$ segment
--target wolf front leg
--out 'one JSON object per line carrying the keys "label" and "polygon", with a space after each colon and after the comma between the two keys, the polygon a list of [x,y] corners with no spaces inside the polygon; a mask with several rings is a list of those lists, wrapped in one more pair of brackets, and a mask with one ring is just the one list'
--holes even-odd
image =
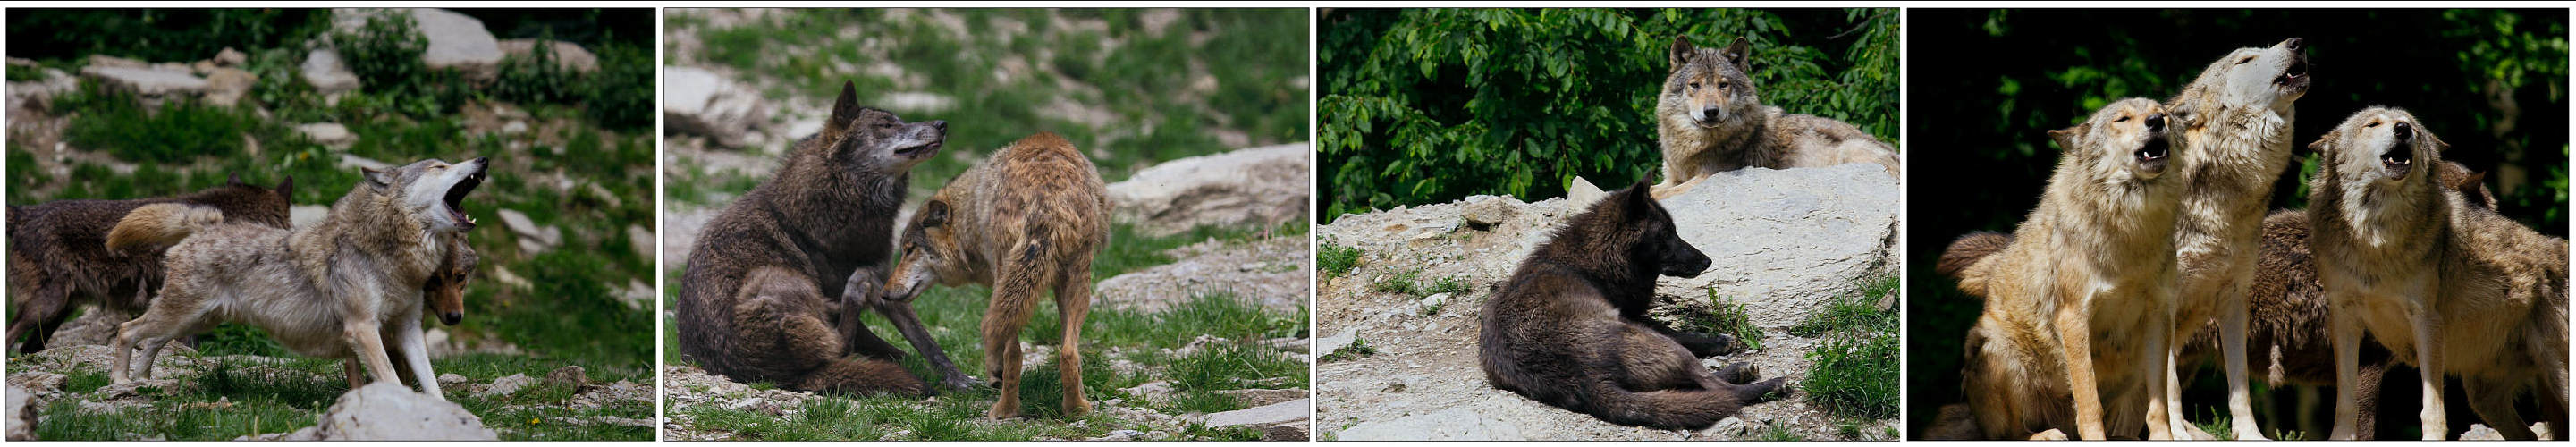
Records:
{"label": "wolf front leg", "polygon": [[2232,427],[2236,440],[2267,440],[2256,420],[2251,403],[2252,397],[2248,380],[2247,326],[2250,315],[2250,304],[2247,300],[2250,284],[2248,286],[2231,288],[2234,292],[2222,303],[2220,320],[2222,359],[2229,391],[2228,400]]}
{"label": "wolf front leg", "polygon": [[2104,424],[2103,406],[2097,385],[2090,339],[2089,312],[2077,306],[2062,306],[2053,317],[2055,330],[2066,364],[2069,388],[2073,397],[2079,439],[2096,440],[2107,439]]}
{"label": "wolf front leg", "polygon": [[2335,360],[2336,381],[2335,394],[2335,419],[2328,439],[2335,440],[2354,440],[2358,434],[2357,424],[2361,416],[2357,399],[2357,390],[2361,383],[2359,376],[2359,351],[2362,333],[2359,318],[2358,298],[2349,292],[2337,292],[2329,288],[2329,316]]}
{"label": "wolf front leg", "polygon": [[428,358],[421,321],[417,314],[409,318],[401,318],[394,333],[392,334],[406,367],[425,393],[434,398],[445,400],[441,389]]}
{"label": "wolf front leg", "polygon": [[361,361],[367,369],[371,377],[370,383],[385,381],[399,382],[387,351],[380,324],[372,318],[362,316],[342,322],[344,339],[354,351],[355,357]]}
{"label": "wolf front leg", "polygon": [[2441,325],[2441,319],[2436,309],[2419,298],[2407,300],[2410,305],[2418,308],[2411,311],[2418,370],[2423,387],[2421,413],[2422,435],[2424,440],[2443,440],[2447,438],[2447,413],[2442,396],[2445,370],[2443,352],[2439,345]]}
{"label": "wolf front leg", "polygon": [[[2149,440],[2173,440],[2180,436],[2188,436],[2188,428],[2176,428],[2183,423],[2178,416],[2178,400],[2169,400],[2168,384],[2176,381],[2170,362],[2172,346],[2168,344],[2174,319],[2172,307],[2168,305],[2148,315],[2148,328],[2144,337],[2145,350],[2141,351],[2146,357],[2143,374],[2137,376],[2146,381],[2147,410],[2146,423]],[[2173,303],[2171,294],[2166,294],[2158,302]],[[2168,328],[2161,331],[2155,328]]]}

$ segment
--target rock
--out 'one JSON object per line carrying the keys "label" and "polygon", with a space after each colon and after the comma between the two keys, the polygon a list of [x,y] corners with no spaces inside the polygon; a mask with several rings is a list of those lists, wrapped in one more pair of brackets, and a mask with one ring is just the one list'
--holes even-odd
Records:
{"label": "rock", "polygon": [[62,94],[78,90],[78,79],[58,69],[33,66],[31,62],[24,66],[14,62],[24,60],[12,58],[11,70],[25,70],[42,73],[37,80],[33,81],[8,83],[6,90],[8,111],[29,110],[44,110],[49,109],[53,99]]}
{"label": "rock", "polygon": [[524,121],[510,121],[499,130],[499,133],[506,135],[513,135],[527,132],[530,128]]}
{"label": "rock", "polygon": [[2457,440],[2505,440],[2501,433],[2488,426],[2481,424],[2472,424],[2466,431],[2460,434]]}
{"label": "rock", "polygon": [[1315,340],[1315,352],[1321,355],[1329,355],[1353,344],[1357,339],[1357,328],[1348,328],[1341,333]]}
{"label": "rock", "polygon": [[482,396],[501,396],[515,393],[530,385],[537,384],[536,380],[522,374],[512,374],[495,380],[481,389],[476,394]]}
{"label": "rock", "polygon": [[483,425],[480,419],[457,404],[427,396],[395,382],[385,381],[367,385],[346,393],[321,416],[312,438],[318,440],[498,440],[497,434]]}
{"label": "rock", "polygon": [[1108,195],[1119,220],[1137,223],[1145,233],[1158,236],[1174,234],[1202,225],[1269,225],[1306,216],[1312,185],[1311,173],[1314,150],[1306,142],[1236,150],[1224,153],[1173,160],[1137,172],[1128,179],[1108,186]]}
{"label": "rock", "polygon": [[210,104],[222,107],[230,107],[238,103],[258,81],[257,76],[245,70],[234,68],[216,68],[207,74],[204,97]]}
{"label": "rock", "polygon": [[94,54],[89,57],[89,62],[84,67],[132,68],[148,68],[150,64],[134,59],[129,59],[99,54]]}
{"label": "rock", "polygon": [[1122,429],[1112,431],[1108,433],[1103,437],[1086,439],[1090,441],[1130,441],[1139,440],[1147,434],[1141,431]]}
{"label": "rock", "polygon": [[1594,202],[1607,195],[1605,191],[1587,180],[1580,177],[1575,177],[1569,186],[1566,198],[1569,209],[1579,210],[1588,208]]}
{"label": "rock", "polygon": [[1214,393],[1235,398],[1239,404],[1249,407],[1255,407],[1308,398],[1310,393],[1303,389],[1241,389],[1237,390],[1221,390]]}
{"label": "rock", "polygon": [[1517,427],[1487,418],[1468,408],[1456,407],[1432,413],[1409,416],[1388,420],[1367,422],[1352,426],[1339,432],[1336,439],[1344,441],[1503,441],[1524,439]]}
{"label": "rock", "polygon": [[148,97],[160,97],[182,95],[194,95],[207,90],[208,82],[184,69],[165,69],[150,67],[126,67],[93,65],[80,69],[81,76],[108,88],[129,92]]}
{"label": "rock", "polygon": [[567,365],[550,372],[547,376],[546,383],[557,384],[579,387],[588,383],[585,369],[578,365]]}
{"label": "rock", "polygon": [[498,41],[499,48],[508,56],[531,57],[535,47],[541,42],[550,46],[551,55],[559,67],[574,73],[587,73],[595,71],[598,67],[597,57],[579,45],[570,42],[532,39],[508,39]]}
{"label": "rock", "polygon": [[304,82],[313,87],[317,92],[327,96],[359,89],[362,82],[346,66],[335,50],[327,48],[317,48],[308,52],[307,58],[301,65],[300,75]]}
{"label": "rock", "polygon": [[[1229,291],[1234,298],[1285,311],[1297,311],[1306,304],[1314,285],[1308,272],[1313,260],[1305,237],[1273,237],[1250,242],[1206,241],[1165,251],[1175,261],[1104,279],[1095,284],[1094,307],[1150,312],[1165,309],[1209,292]],[[1266,267],[1246,271],[1242,266],[1259,263]]]}
{"label": "rock", "polygon": [[394,167],[393,164],[363,157],[352,154],[342,154],[339,166],[344,169],[365,169],[384,170]]}
{"label": "rock", "polygon": [[134,315],[112,310],[98,306],[85,306],[86,310],[78,317],[62,325],[48,340],[48,347],[91,345],[104,345],[112,339],[119,324],[132,319]]}
{"label": "rock", "polygon": [[745,148],[758,142],[752,140],[753,130],[767,123],[769,107],[764,104],[761,95],[757,90],[722,77],[708,70],[692,67],[666,67],[663,72],[663,106],[667,128],[672,131],[707,136],[715,145],[734,148]]}
{"label": "rock", "polygon": [[1440,308],[1453,295],[1449,293],[1438,293],[1422,298],[1419,302],[1421,309],[1427,313],[1433,309]]}
{"label": "rock", "polygon": [[630,241],[630,245],[639,257],[650,259],[656,254],[655,250],[658,245],[656,236],[651,230],[640,225],[630,225],[625,230]]}
{"label": "rock", "polygon": [[1467,224],[1474,228],[1485,229],[1507,222],[1518,214],[1520,204],[1516,200],[1495,196],[1477,196],[1469,198],[1469,203],[1462,216]]}
{"label": "rock", "polygon": [[[510,209],[499,209],[498,214],[513,233],[519,236],[523,248],[535,254],[562,243],[562,237],[560,227],[539,226],[523,212]],[[527,245],[530,241],[535,243],[534,248]]]}
{"label": "rock", "polygon": [[67,381],[67,376],[62,374],[40,371],[27,371],[8,376],[7,384],[11,390],[22,391],[37,394],[49,394],[61,391],[63,386]]}
{"label": "rock", "polygon": [[[303,124],[296,127],[297,131],[314,143],[336,148],[344,148],[353,143],[357,140],[357,136],[341,124],[324,122]],[[380,169],[391,165],[380,162],[376,162],[365,167]],[[346,162],[352,156],[344,154],[342,167],[349,166]]]}
{"label": "rock", "polygon": [[219,67],[238,67],[244,65],[247,61],[247,54],[230,47],[226,47],[219,51],[218,53],[211,61]]}
{"label": "rock", "polygon": [[290,208],[290,217],[291,225],[298,227],[303,227],[315,224],[327,217],[329,210],[328,206],[322,205],[295,205]]}
{"label": "rock", "polygon": [[37,407],[32,395],[16,386],[8,386],[5,391],[5,407],[8,414],[5,430],[5,441],[25,441],[36,440],[33,430],[37,424]]}
{"label": "rock", "polygon": [[1312,413],[1312,399],[1301,399],[1244,409],[1217,413],[1208,415],[1204,425],[1209,428],[1221,428],[1243,426],[1255,426],[1264,427],[1284,423],[1304,421],[1310,418]]}
{"label": "rock", "polygon": [[199,61],[189,65],[191,73],[201,75],[209,74],[218,68],[214,62],[210,60]]}
{"label": "rock", "polygon": [[1662,202],[1674,218],[1679,234],[1714,261],[1708,270],[1694,278],[1661,278],[1656,293],[1677,305],[1660,307],[1658,313],[1709,312],[1708,288],[1724,298],[1759,303],[1748,307],[1752,322],[1762,327],[1782,327],[1794,324],[1835,297],[1857,292],[1862,279],[1894,272],[1899,187],[1883,168],[1865,163],[1829,167],[1776,170],[1754,168],[1713,174],[1689,191]]}
{"label": "rock", "polygon": [[453,386],[468,383],[471,379],[459,374],[449,373],[442,374],[437,377],[438,382],[443,386]]}
{"label": "rock", "polygon": [[486,81],[496,78],[498,66],[504,56],[498,41],[483,25],[479,19],[443,9],[424,8],[390,9],[345,8],[332,10],[334,31],[354,33],[363,27],[369,17],[389,13],[409,13],[415,21],[415,28],[428,42],[421,58],[430,69],[456,69],[474,79]]}
{"label": "rock", "polygon": [[906,113],[921,113],[926,114],[943,112],[953,107],[955,100],[949,96],[924,92],[898,92],[887,94],[878,99],[876,103],[890,110]]}
{"label": "rock", "polygon": [[1263,441],[1308,441],[1311,437],[1311,421],[1298,421],[1273,425],[1264,429]]}

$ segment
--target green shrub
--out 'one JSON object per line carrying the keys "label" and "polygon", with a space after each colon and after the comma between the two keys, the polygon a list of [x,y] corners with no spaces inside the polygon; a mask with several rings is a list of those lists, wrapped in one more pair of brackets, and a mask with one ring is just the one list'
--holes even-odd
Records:
{"label": "green shrub", "polygon": [[[1561,195],[1575,176],[1612,188],[1651,178],[1661,159],[1651,113],[1669,65],[1665,58],[1675,35],[1715,47],[1740,36],[1752,41],[1754,75],[1767,103],[1792,112],[1842,119],[1893,143],[1896,111],[1895,19],[1892,9],[1762,11],[1729,9],[1665,10],[1497,9],[1343,10],[1327,15],[1316,53],[1321,72],[1318,141],[1325,222],[1344,214],[1401,205],[1444,202],[1477,194],[1503,194],[1530,200]],[[1861,30],[1860,39],[1836,40],[1830,31]]]}
{"label": "green shrub", "polygon": [[7,15],[11,57],[42,60],[79,58],[91,54],[104,54],[156,62],[204,60],[226,47],[248,52],[256,48],[298,47],[329,25],[329,9],[237,8],[207,9],[194,8],[15,9]]}
{"label": "green shrub", "polygon": [[573,88],[577,74],[563,67],[555,54],[552,33],[543,33],[529,53],[522,55],[512,55],[505,57],[499,68],[497,80],[492,90],[493,96],[497,99],[525,104],[554,103],[569,99],[576,93]]}
{"label": "green shrub", "polygon": [[1881,419],[1896,417],[1899,403],[1898,372],[1900,342],[1893,331],[1840,333],[1829,337],[1807,355],[1815,364],[1803,386],[1807,400],[1828,413],[1842,416]]}
{"label": "green shrub", "polygon": [[599,47],[597,53],[599,64],[598,70],[590,74],[580,86],[582,107],[592,120],[609,129],[649,129],[659,115],[655,102],[658,92],[656,85],[657,68],[650,48],[612,43]]}
{"label": "green shrub", "polygon": [[1720,297],[1713,288],[1707,290],[1707,295],[1712,307],[1712,311],[1696,320],[1687,322],[1702,330],[1734,337],[1746,349],[1758,350],[1762,348],[1765,334],[1761,327],[1750,322],[1750,317],[1745,304]]}
{"label": "green shrub", "polygon": [[261,137],[263,141],[278,141],[288,131],[282,126],[267,122],[241,110],[212,106],[193,99],[166,100],[157,111],[147,109],[132,93],[84,81],[77,93],[69,95],[56,105],[57,112],[78,112],[64,131],[64,139],[73,146],[105,152],[121,160],[144,164],[184,164],[200,157],[226,158],[242,152],[246,145],[245,135]]}
{"label": "green shrub", "polygon": [[1357,267],[1360,261],[1363,250],[1356,247],[1350,247],[1328,242],[1320,245],[1317,256],[1317,266],[1325,272],[1327,278],[1336,278],[1347,274]]}
{"label": "green shrub", "polygon": [[[380,110],[398,112],[414,118],[437,117],[455,110],[477,92],[456,70],[430,68],[421,57],[426,50],[427,40],[416,28],[416,21],[409,13],[389,12],[370,15],[355,33],[336,32],[331,36],[345,65],[361,80],[361,88],[381,102],[370,104],[382,109],[361,108],[357,110]],[[344,99],[343,110],[349,110],[351,105]]]}

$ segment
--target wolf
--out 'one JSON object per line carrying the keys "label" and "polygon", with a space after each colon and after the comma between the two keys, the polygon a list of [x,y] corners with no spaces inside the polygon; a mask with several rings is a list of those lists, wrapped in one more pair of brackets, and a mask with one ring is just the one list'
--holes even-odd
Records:
{"label": "wolf", "polygon": [[[2172,326],[2166,329],[2166,339],[2179,341],[2198,331],[2213,317],[2219,320],[2222,363],[2229,391],[2228,403],[2235,439],[2261,439],[2263,435],[2252,413],[2250,390],[2246,382],[2245,333],[2249,309],[2245,297],[2255,272],[2262,223],[2274,185],[2289,166],[2294,104],[2312,84],[2301,38],[2289,38],[2266,48],[2239,48],[2207,65],[2195,79],[2165,104],[2175,119],[2180,182],[2187,185],[2174,234],[2180,273]],[[2164,411],[2171,433],[2186,433],[2190,428],[2181,411],[2179,373],[2170,368],[2161,372],[2165,393],[2149,404]],[[2174,342],[2167,349],[2177,351],[2184,345]],[[2169,365],[2178,352],[2165,354]]]}
{"label": "wolf", "polygon": [[2183,184],[2166,172],[2175,155],[2168,115],[2158,101],[2131,97],[2106,106],[2075,127],[2048,132],[2063,153],[2038,206],[2013,233],[2017,236],[1988,256],[1967,263],[1945,258],[1943,272],[1961,278],[1957,287],[1971,295],[1987,297],[1987,306],[1965,340],[1963,386],[1983,437],[1990,439],[2020,439],[2051,430],[2072,431],[2087,439],[2135,436],[2144,421],[2151,437],[2171,437],[2145,405],[2161,392],[2166,340],[2159,328],[2168,327],[2175,269],[2172,233]]}
{"label": "wolf", "polygon": [[1708,268],[1712,261],[1680,237],[1668,211],[1651,196],[1651,184],[1642,182],[1617,192],[1570,219],[1520,264],[1482,309],[1479,360],[1489,384],[1543,403],[1590,415],[1611,423],[1667,429],[1704,429],[1750,405],[1770,400],[1791,390],[1780,376],[1758,382],[1755,369],[1736,364],[1713,374],[1692,351],[1708,349],[1665,334],[1659,326],[1637,323],[1624,308],[1650,303],[1657,276],[1694,277]]}
{"label": "wolf", "polygon": [[1902,162],[1894,147],[1847,123],[1824,117],[1784,113],[1779,107],[1763,105],[1750,73],[1750,43],[1740,37],[1723,49],[1695,48],[1686,37],[1676,37],[1669,52],[1670,71],[1658,97],[1655,113],[1663,159],[1662,182],[1655,186],[1655,197],[1669,197],[1687,190],[1708,174],[1752,167],[1779,169],[1859,163],[1878,163],[1892,176],[1900,176]]}
{"label": "wolf", "polygon": [[892,113],[858,105],[854,85],[846,82],[822,130],[793,144],[777,174],[730,204],[706,226],[688,260],[674,305],[680,353],[709,371],[742,382],[771,382],[790,389],[858,394],[927,395],[936,391],[892,361],[905,354],[866,328],[859,318],[870,309],[885,315],[952,387],[971,388],[979,383],[959,371],[930,338],[907,302],[878,300],[893,236],[892,226],[909,186],[909,169],[939,152],[945,137],[945,121],[906,122]]}
{"label": "wolf", "polygon": [[1092,163],[1069,142],[1054,134],[1041,132],[1014,142],[957,176],[922,203],[901,236],[902,257],[885,285],[887,301],[910,301],[934,283],[943,285],[986,284],[994,288],[981,323],[986,373],[994,377],[1002,395],[987,413],[991,419],[1005,419],[1018,416],[1021,361],[1019,334],[1044,294],[1052,290],[1061,321],[1062,333],[1056,355],[1063,382],[1061,409],[1068,415],[1085,415],[1092,409],[1080,380],[1080,334],[1089,306],[1093,283],[1091,270],[1094,253],[1109,242],[1109,206],[1105,184]]}
{"label": "wolf", "polygon": [[[390,357],[398,355],[426,394],[444,399],[428,361],[421,325],[425,297],[420,293],[452,255],[449,249],[476,221],[461,209],[463,198],[488,178],[489,159],[477,158],[453,165],[433,158],[386,170],[362,169],[362,180],[336,202],[321,223],[291,230],[252,224],[214,223],[201,209],[179,204],[156,204],[136,208],[111,229],[106,245],[112,250],[168,245],[164,269],[168,279],[143,315],[119,325],[110,347],[116,358],[109,375],[117,384],[150,377],[154,358],[170,339],[209,329],[216,324],[235,321],[261,328],[290,350],[306,356],[344,359],[353,374],[361,364],[375,381],[401,383]],[[144,351],[138,372],[131,355],[138,347]]]}
{"label": "wolf", "polygon": [[2359,347],[2365,330],[2392,353],[2395,361],[2416,365],[2423,385],[2422,434],[2428,440],[2445,439],[2449,433],[2441,390],[2445,376],[2460,375],[2473,410],[2508,439],[2536,438],[2512,406],[2515,396],[2532,389],[2551,433],[2565,433],[2567,420],[2567,242],[2529,229],[2458,194],[2448,194],[2416,165],[2440,161],[2447,145],[2411,114],[2398,108],[2372,107],[2358,112],[2308,146],[2320,156],[2319,171],[2309,179],[2311,247],[2319,260],[2318,276],[2331,307],[2338,390],[2333,439],[2351,439],[2357,435]]}
{"label": "wolf", "polygon": [[250,185],[234,174],[223,185],[180,196],[125,200],[67,200],[7,207],[8,243],[8,288],[13,315],[5,336],[22,354],[43,351],[49,338],[65,321],[63,312],[90,303],[120,314],[130,315],[141,312],[152,298],[153,284],[160,282],[163,253],[158,250],[125,252],[109,251],[103,240],[118,220],[136,208],[149,204],[176,203],[209,208],[236,222],[282,228],[287,227],[293,179],[288,177],[272,188]]}

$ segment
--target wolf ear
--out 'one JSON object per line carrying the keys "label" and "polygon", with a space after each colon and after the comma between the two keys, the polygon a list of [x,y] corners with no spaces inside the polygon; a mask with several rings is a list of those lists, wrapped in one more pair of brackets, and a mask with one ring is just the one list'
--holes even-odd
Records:
{"label": "wolf ear", "polygon": [[1695,47],[1691,44],[1686,36],[1676,35],[1669,52],[1669,61],[1673,70],[1677,70],[1688,63],[1690,59],[1696,51]]}
{"label": "wolf ear", "polygon": [[274,189],[275,193],[282,197],[287,198],[291,201],[292,196],[293,180],[291,175],[282,180]]}
{"label": "wolf ear", "polygon": [[2048,135],[2061,151],[2070,151],[2076,148],[2077,144],[2088,131],[2086,126],[2080,124],[2069,128],[2047,131]]}
{"label": "wolf ear", "polygon": [[393,176],[390,171],[371,168],[361,168],[363,177],[372,185],[380,188],[390,186],[393,181]]}
{"label": "wolf ear", "polygon": [[1727,61],[1736,67],[1739,72],[1751,73],[1749,65],[1750,45],[1749,41],[1739,36],[1721,52]]}
{"label": "wolf ear", "polygon": [[2304,147],[2310,152],[2318,154],[2325,154],[2330,152],[2331,146],[2330,142],[2338,138],[2341,131],[2342,130],[2338,129],[2322,135],[2316,140]]}
{"label": "wolf ear", "polygon": [[240,178],[238,173],[232,173],[228,175],[226,183],[227,186],[237,186],[244,185]]}
{"label": "wolf ear", "polygon": [[822,133],[826,141],[831,141],[847,131],[859,113],[860,106],[856,100],[854,82],[845,80],[843,88],[835,101],[830,117],[825,124]]}
{"label": "wolf ear", "polygon": [[1619,196],[1614,199],[1622,202],[1623,214],[1635,218],[1641,218],[1652,214],[1641,210],[1650,209],[1655,206],[1655,200],[1651,192],[1651,186],[1653,182],[1649,181],[1641,181],[1619,192]]}
{"label": "wolf ear", "polygon": [[921,226],[925,228],[934,228],[944,226],[947,222],[950,210],[949,204],[942,200],[931,200],[925,202],[921,210],[922,215]]}

